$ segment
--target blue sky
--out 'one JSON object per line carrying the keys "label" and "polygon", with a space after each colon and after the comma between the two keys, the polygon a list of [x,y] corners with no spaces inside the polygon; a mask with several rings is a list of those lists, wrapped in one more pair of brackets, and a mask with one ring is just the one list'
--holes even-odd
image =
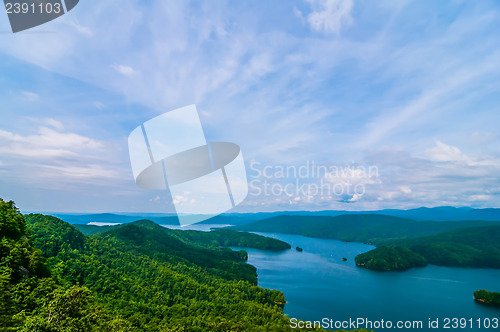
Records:
{"label": "blue sky", "polygon": [[[500,207],[500,34],[500,4],[496,1],[365,1],[343,0],[267,1],[83,1],[68,14],[24,33],[11,34],[6,15],[0,15],[0,171],[0,197],[15,200],[24,211],[95,212],[124,211],[175,212],[169,193],[144,190],[134,185],[126,143],[129,133],[142,122],[176,108],[196,103],[208,140],[239,143],[247,164],[247,174],[251,183],[249,198],[233,211],[316,210],[335,209],[358,210],[445,205],[483,207]],[[279,169],[313,168],[313,164],[337,171],[319,176],[280,176]],[[264,184],[296,189],[305,183],[307,189],[264,195]],[[311,192],[311,185],[324,183],[336,187],[337,192]],[[260,173],[265,167],[275,175],[266,178]],[[377,172],[363,172],[370,167]]]}

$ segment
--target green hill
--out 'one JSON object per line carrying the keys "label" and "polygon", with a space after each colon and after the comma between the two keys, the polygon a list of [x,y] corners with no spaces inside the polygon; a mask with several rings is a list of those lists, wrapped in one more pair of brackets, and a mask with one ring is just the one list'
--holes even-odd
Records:
{"label": "green hill", "polygon": [[83,251],[85,246],[85,236],[71,225],[66,223],[61,223],[59,218],[51,216],[36,214],[30,214],[24,216],[27,225],[31,232],[35,231],[37,236],[33,238],[35,246],[40,249],[41,249],[45,257],[49,257],[56,256],[61,250],[76,250]]}
{"label": "green hill", "polygon": [[116,248],[124,250],[132,250],[140,254],[145,255],[163,261],[175,261],[187,264],[194,264],[209,270],[214,274],[228,280],[244,280],[253,284],[257,284],[257,278],[256,269],[250,265],[241,263],[246,260],[247,256],[246,251],[234,251],[230,249],[226,249],[218,248],[210,250],[199,246],[190,245],[175,237],[162,233],[163,227],[152,223],[147,225],[143,223],[133,223],[96,235],[96,239],[109,243],[113,243]]}
{"label": "green hill", "polygon": [[397,270],[399,271],[406,270],[413,267],[427,266],[427,260],[419,254],[417,254],[406,248],[389,246],[382,246],[365,253],[356,256],[355,261],[357,266],[359,266],[374,270],[389,271]]}
{"label": "green hill", "polygon": [[116,229],[130,225],[136,225],[146,227],[176,238],[188,243],[208,247],[245,247],[266,250],[286,250],[292,248],[289,244],[283,241],[245,232],[240,232],[227,229],[218,229],[208,232],[188,230],[173,230],[158,225],[151,221],[146,219],[142,219],[131,223],[112,226],[78,225],[73,225],[86,235],[93,235]]}
{"label": "green hill", "polygon": [[383,241],[386,244],[402,246],[411,249],[412,251],[425,257],[430,264],[446,266],[471,267],[481,267],[500,268],[500,226],[486,226],[482,227],[475,227],[460,229],[430,236],[408,239],[403,239]]}
{"label": "green hill", "polygon": [[170,232],[190,243],[200,244],[211,247],[245,247],[266,250],[286,250],[291,248],[290,244],[280,240],[267,237],[255,234],[225,229],[217,229],[210,232],[192,231],[183,231],[177,230]]}

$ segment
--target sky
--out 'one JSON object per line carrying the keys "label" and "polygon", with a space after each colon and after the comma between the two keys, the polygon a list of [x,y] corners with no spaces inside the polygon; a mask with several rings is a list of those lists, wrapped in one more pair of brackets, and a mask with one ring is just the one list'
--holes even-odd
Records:
{"label": "sky", "polygon": [[134,128],[157,115],[195,103],[208,141],[234,142],[241,147],[247,170],[249,195],[233,212],[300,210],[365,210],[443,206],[500,207],[500,19],[499,1],[360,1],[354,0],[232,1],[101,0],[97,2],[82,0],[74,9],[62,17],[28,31],[12,34],[6,14],[0,14],[0,198],[14,201],[22,211],[53,212],[175,212],[173,200],[189,204],[189,193],[184,197],[172,197],[168,191],[143,190],[134,184],[126,140]]}

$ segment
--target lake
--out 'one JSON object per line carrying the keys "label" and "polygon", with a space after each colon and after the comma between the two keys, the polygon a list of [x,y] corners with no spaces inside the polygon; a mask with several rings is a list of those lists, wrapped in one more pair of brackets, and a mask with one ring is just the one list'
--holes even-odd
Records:
{"label": "lake", "polygon": [[[282,234],[257,233],[285,241],[291,244],[293,249],[282,252],[274,252],[245,248],[249,254],[248,263],[254,265],[258,270],[258,283],[260,287],[282,290],[287,301],[283,312],[290,317],[310,321],[321,321],[324,317],[339,322],[363,318],[376,324],[382,320],[391,322],[395,330],[398,321],[422,321],[422,327],[417,329],[423,331],[478,330],[487,331],[500,330],[492,327],[500,316],[500,309],[477,304],[473,299],[473,292],[477,289],[500,291],[500,269],[474,269],[441,267],[430,265],[424,268],[416,268],[401,272],[379,272],[356,267],[354,260],[356,255],[371,250],[373,246],[357,243],[348,243],[334,240],[316,239],[296,235]],[[456,322],[459,328],[453,329],[453,320],[449,322],[449,328],[443,328],[447,318],[466,319]],[[438,319],[439,329],[428,328],[429,321]],[[303,248],[303,252],[295,251],[296,246]],[[372,328],[378,332],[388,328]],[[464,323],[467,328],[460,328],[460,323]],[[346,262],[342,261],[343,257],[348,258]],[[484,327],[491,324],[490,329]]]}

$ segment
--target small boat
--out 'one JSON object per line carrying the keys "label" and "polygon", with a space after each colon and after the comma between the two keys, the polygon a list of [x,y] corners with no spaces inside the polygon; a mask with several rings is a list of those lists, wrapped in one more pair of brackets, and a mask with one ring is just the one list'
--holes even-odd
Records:
{"label": "small boat", "polygon": [[297,246],[296,249],[297,251],[302,252],[303,250],[303,249]]}

